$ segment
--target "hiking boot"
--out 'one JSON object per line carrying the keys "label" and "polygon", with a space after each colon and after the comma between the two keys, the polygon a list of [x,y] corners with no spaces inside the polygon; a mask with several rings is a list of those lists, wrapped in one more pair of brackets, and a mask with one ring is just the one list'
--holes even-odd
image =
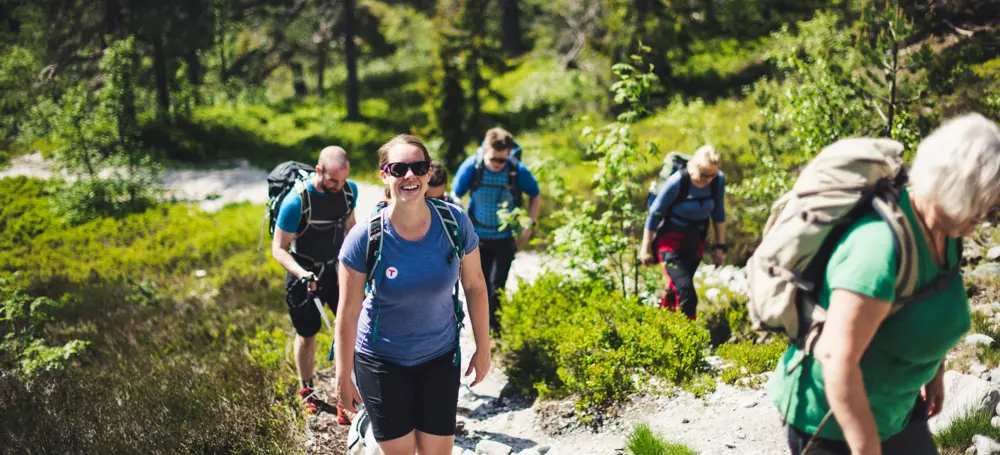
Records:
{"label": "hiking boot", "polygon": [[307,414],[318,414],[324,407],[325,403],[317,397],[314,389],[309,387],[301,387],[297,392],[306,409]]}

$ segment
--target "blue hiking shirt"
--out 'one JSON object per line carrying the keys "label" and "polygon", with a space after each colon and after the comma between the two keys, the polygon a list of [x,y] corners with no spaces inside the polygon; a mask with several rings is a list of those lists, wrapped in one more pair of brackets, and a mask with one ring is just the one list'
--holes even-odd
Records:
{"label": "blue hiking shirt", "polygon": [[[459,263],[453,258],[451,244],[437,214],[433,213],[430,228],[424,237],[416,242],[403,239],[386,219],[383,229],[382,262],[379,268],[382,275],[375,297],[367,296],[362,304],[355,348],[357,352],[405,366],[417,365],[445,354],[456,347],[456,325],[452,293],[459,276]],[[346,266],[358,272],[367,274],[368,224],[359,222],[348,234],[340,251],[339,259]],[[479,240],[469,217],[460,206],[448,204],[459,223],[465,254],[472,253],[478,246]],[[372,341],[373,323],[378,320],[378,338]],[[434,208],[426,201],[432,213]]]}
{"label": "blue hiking shirt", "polygon": [[[711,194],[711,187],[717,183],[713,182],[703,188],[698,188],[692,184],[687,198],[674,206],[671,214],[664,213],[680,192],[681,173],[677,172],[671,175],[665,182],[662,189],[650,207],[648,216],[645,225],[646,229],[656,231],[663,220],[667,219],[680,226],[688,226],[686,222],[677,216],[692,220],[704,221],[710,218],[717,224],[725,221],[724,197],[725,193],[725,180],[723,172],[720,170],[717,175],[719,191],[714,200],[710,198]],[[695,200],[698,198],[709,198],[702,200]]]}
{"label": "blue hiking shirt", "polygon": [[[468,209],[470,213],[480,224],[475,224],[475,229],[481,239],[502,239],[511,237],[513,233],[510,229],[500,230],[497,213],[502,207],[503,202],[507,203],[509,209],[513,209],[513,196],[510,190],[491,187],[485,185],[508,185],[508,167],[512,163],[509,161],[499,173],[492,171],[484,166],[483,179],[479,189],[471,194]],[[481,155],[475,154],[468,158],[461,164],[454,177],[452,187],[455,194],[459,197],[463,197],[470,190],[475,172],[476,157]],[[518,183],[522,193],[529,199],[540,194],[538,182],[530,171],[522,162],[518,160]]]}

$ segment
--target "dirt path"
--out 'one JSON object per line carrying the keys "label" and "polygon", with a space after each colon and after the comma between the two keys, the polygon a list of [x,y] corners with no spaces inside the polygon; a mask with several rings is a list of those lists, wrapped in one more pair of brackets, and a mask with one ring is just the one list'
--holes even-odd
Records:
{"label": "dirt path", "polygon": [[[465,423],[465,433],[457,439],[457,446],[472,452],[481,440],[488,439],[508,444],[515,453],[532,448],[550,447],[549,454],[618,454],[624,449],[626,435],[637,423],[646,423],[654,430],[670,440],[684,443],[703,454],[779,454],[787,452],[777,413],[761,392],[720,385],[717,391],[704,401],[685,393],[671,397],[651,395],[640,397],[619,409],[619,416],[596,433],[577,425],[572,415],[572,404],[565,401],[534,403],[505,391],[507,381],[501,369],[495,367],[486,381],[472,390],[465,386],[472,381],[466,377],[460,396],[460,420]],[[185,169],[169,169],[164,176],[164,187],[174,199],[195,202],[205,211],[215,211],[229,203],[248,201],[259,204],[266,202],[266,171],[241,163],[231,168],[207,170]],[[338,425],[332,415],[322,415],[307,422],[305,448],[309,454],[342,454],[348,427]],[[8,168],[0,172],[0,178],[19,175],[47,178],[55,175],[52,165],[37,154],[15,158]],[[513,264],[507,289],[515,288],[518,276],[530,281],[542,270],[544,261],[536,253],[519,252]],[[381,187],[359,182],[358,218],[366,218],[382,195]],[[468,323],[462,334],[463,366],[467,364],[474,350],[471,328]],[[320,388],[330,393],[334,390],[332,371],[327,369],[320,373]]]}

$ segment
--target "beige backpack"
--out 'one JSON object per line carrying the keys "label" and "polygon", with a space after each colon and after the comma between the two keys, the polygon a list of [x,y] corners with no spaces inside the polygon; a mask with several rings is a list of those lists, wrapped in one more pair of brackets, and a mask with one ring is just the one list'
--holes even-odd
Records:
{"label": "beige backpack", "polygon": [[907,181],[902,155],[903,144],[887,139],[850,138],[840,140],[823,149],[802,171],[792,189],[773,204],[764,232],[762,241],[748,262],[747,269],[750,291],[748,309],[753,328],[758,331],[784,333],[793,342],[810,353],[827,314],[816,300],[815,295],[834,247],[847,228],[862,216],[874,210],[888,223],[895,237],[898,269],[896,296],[891,315],[905,305],[938,291],[957,271],[957,266],[920,291],[916,290],[918,267],[914,230],[898,203],[899,192]]}

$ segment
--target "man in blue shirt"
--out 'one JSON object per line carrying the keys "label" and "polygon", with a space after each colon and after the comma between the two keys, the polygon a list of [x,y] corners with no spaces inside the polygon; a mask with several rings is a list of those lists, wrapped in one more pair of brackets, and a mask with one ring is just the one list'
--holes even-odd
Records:
{"label": "man in blue shirt", "polygon": [[[537,219],[541,204],[540,190],[537,181],[525,165],[510,154],[516,145],[511,134],[502,128],[492,128],[487,132],[485,140],[477,153],[465,160],[458,169],[453,182],[453,191],[459,199],[469,192],[470,196],[468,212],[479,236],[482,268],[488,285],[490,309],[490,327],[494,330],[500,329],[497,317],[499,302],[498,292],[505,288],[510,268],[518,247],[523,247],[530,238],[532,226]],[[522,205],[522,194],[528,194],[530,225],[523,229],[515,242],[511,228],[501,229],[497,212],[504,208],[511,210]]]}
{"label": "man in blue shirt", "polygon": [[[280,205],[272,245],[272,255],[286,270],[286,302],[291,320],[297,333],[294,344],[296,367],[301,383],[299,393],[310,413],[317,413],[324,404],[314,396],[312,381],[315,367],[316,333],[321,329],[321,316],[319,308],[311,301],[314,294],[335,313],[338,300],[337,260],[345,235],[355,224],[354,209],[356,205],[357,185],[348,179],[350,164],[345,150],[332,145],[321,150],[315,173],[307,180],[304,194],[294,190],[288,192]],[[308,211],[303,213],[302,195],[308,198]],[[343,424],[349,423],[338,408],[338,420]]]}

